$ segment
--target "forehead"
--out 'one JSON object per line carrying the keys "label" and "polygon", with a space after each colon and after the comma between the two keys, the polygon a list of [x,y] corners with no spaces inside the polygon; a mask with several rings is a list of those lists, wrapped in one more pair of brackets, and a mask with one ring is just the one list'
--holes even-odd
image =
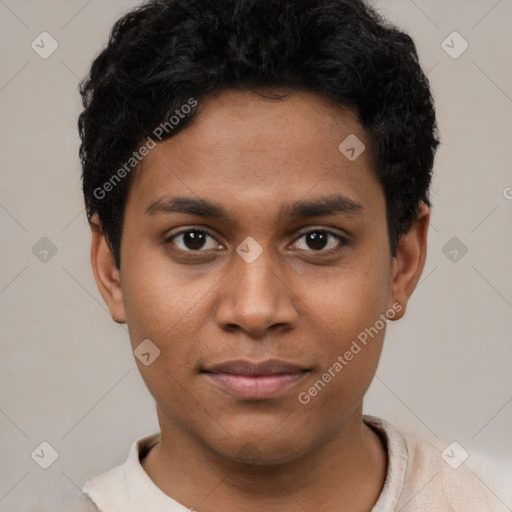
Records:
{"label": "forehead", "polygon": [[262,96],[252,91],[225,91],[219,95],[201,100],[194,122],[176,135],[156,145],[144,159],[135,176],[128,201],[145,210],[160,199],[171,196],[207,198],[218,204],[224,204],[224,210],[239,210],[263,204],[276,206],[276,213],[282,215],[283,207],[301,198],[339,194],[355,204],[374,203],[382,198],[381,188],[373,169],[367,136],[358,119],[357,111],[333,104],[329,99],[308,92],[294,92],[277,100]]}

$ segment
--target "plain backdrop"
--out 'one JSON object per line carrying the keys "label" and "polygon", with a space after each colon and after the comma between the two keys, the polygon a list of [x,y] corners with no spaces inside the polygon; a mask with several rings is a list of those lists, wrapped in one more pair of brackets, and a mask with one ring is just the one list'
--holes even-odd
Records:
{"label": "plain backdrop", "polygon": [[[81,107],[77,86],[95,56],[103,47],[113,22],[138,2],[127,0],[0,0],[0,122],[1,164],[0,211],[0,337],[0,511],[64,511],[63,501],[78,493],[85,480],[125,461],[133,439],[158,430],[154,403],[137,370],[125,327],[114,324],[97,290],[89,263],[90,234],[82,200],[76,123]],[[410,302],[405,319],[390,323],[379,369],[365,401],[365,412],[384,418],[400,428],[447,444],[455,440],[469,452],[470,460],[483,462],[486,483],[512,510],[512,269],[512,66],[512,1],[387,0],[374,2],[380,12],[411,34],[431,83],[442,140],[436,160],[432,196],[433,205],[427,262],[422,279]],[[54,449],[58,457],[48,469],[41,468],[42,453],[51,458]],[[58,48],[46,59],[40,55],[57,44]]]}

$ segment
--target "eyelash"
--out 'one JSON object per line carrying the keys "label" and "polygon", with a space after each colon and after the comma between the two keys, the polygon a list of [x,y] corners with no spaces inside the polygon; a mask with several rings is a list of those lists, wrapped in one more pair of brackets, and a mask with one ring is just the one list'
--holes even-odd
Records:
{"label": "eyelash", "polygon": [[[318,228],[314,229],[311,229],[301,234],[296,240],[294,244],[303,237],[311,233],[317,233],[319,232],[324,233],[338,239],[341,244],[337,247],[333,249],[315,251],[311,249],[311,250],[307,252],[312,252],[318,254],[332,254],[339,251],[350,242],[347,238],[332,231],[322,228]],[[179,236],[190,232],[203,233],[216,240],[215,236],[211,232],[204,228],[189,228],[174,234],[165,240],[165,244],[172,244],[173,239]],[[179,251],[192,254],[198,254],[208,252],[204,250],[187,250],[178,248]]]}

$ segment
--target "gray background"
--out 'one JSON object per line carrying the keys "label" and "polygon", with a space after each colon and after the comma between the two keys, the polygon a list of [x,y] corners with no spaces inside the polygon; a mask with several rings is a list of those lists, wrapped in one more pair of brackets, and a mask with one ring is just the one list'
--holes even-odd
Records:
{"label": "gray background", "polygon": [[[76,85],[103,44],[114,21],[138,2],[123,0],[47,0],[0,0],[0,42],[2,46],[0,73],[1,182],[0,195],[0,317],[1,321],[0,394],[0,511],[64,511],[61,500],[74,497],[85,480],[125,461],[133,439],[158,430],[153,401],[138,374],[125,326],[114,325],[95,286],[89,262],[90,234],[82,203],[76,122],[81,107]],[[374,2],[380,11],[414,37],[423,67],[428,73],[437,109],[442,142],[436,162],[432,194],[433,208],[426,268],[404,319],[389,325],[382,361],[365,403],[365,412],[383,417],[398,427],[446,444],[456,440],[470,453],[470,460],[482,464],[486,484],[512,510],[511,469],[512,453],[512,313],[512,73],[511,0],[449,1],[389,0]],[[30,46],[46,30],[60,45],[52,55],[43,60]],[[58,459],[45,471],[30,456],[46,440],[58,453]],[[458,58],[452,58],[443,48],[460,51],[462,40],[447,38],[455,30],[470,44]],[[47,237],[58,251],[44,253],[49,247]]]}

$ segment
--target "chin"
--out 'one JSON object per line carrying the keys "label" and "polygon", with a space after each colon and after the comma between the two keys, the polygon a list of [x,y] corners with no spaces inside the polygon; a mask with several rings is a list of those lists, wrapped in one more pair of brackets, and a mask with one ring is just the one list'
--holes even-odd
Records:
{"label": "chin", "polygon": [[275,435],[269,434],[269,430],[261,431],[234,432],[232,436],[221,440],[210,439],[206,442],[216,454],[237,464],[260,466],[272,466],[291,462],[306,454],[314,448],[315,443],[306,441],[304,433],[295,437],[291,432],[281,432]]}

